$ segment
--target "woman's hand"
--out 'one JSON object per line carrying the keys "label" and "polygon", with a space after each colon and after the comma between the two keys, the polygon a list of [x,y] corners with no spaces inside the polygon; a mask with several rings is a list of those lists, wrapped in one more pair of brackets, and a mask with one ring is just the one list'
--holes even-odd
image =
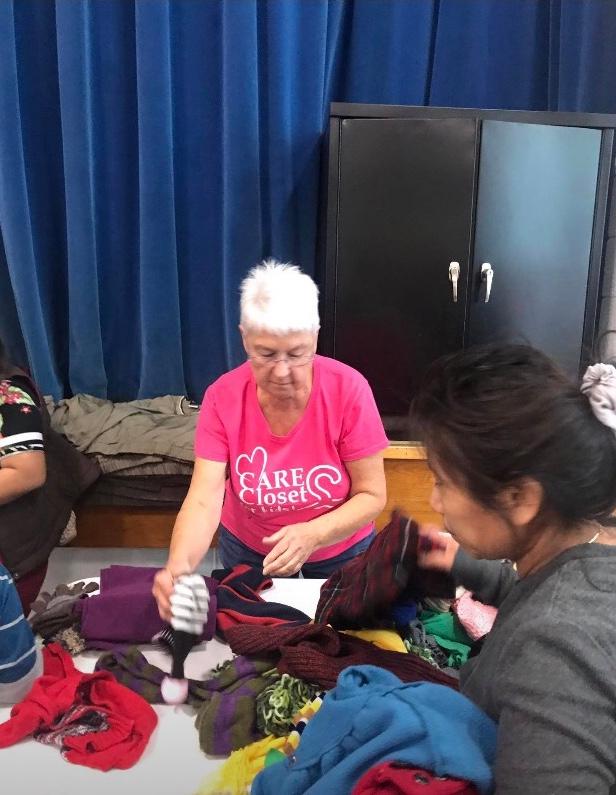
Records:
{"label": "woman's hand", "polygon": [[317,534],[309,522],[285,526],[270,536],[264,538],[262,542],[273,547],[263,561],[263,571],[265,575],[282,577],[296,574],[317,546],[318,542]]}
{"label": "woman's hand", "polygon": [[171,608],[170,599],[174,586],[174,578],[168,568],[163,568],[156,573],[154,580],[152,591],[157,603],[160,617],[165,621],[169,622],[171,619]]}
{"label": "woman's hand", "polygon": [[174,579],[184,574],[193,573],[207,552],[220,521],[224,494],[227,465],[223,462],[212,461],[196,456],[190,488],[175,522],[166,566],[155,574],[152,591],[157,603],[160,616],[164,621],[171,621],[170,597],[173,591]]}
{"label": "woman's hand", "polygon": [[421,568],[439,570],[447,573],[451,571],[459,546],[458,542],[449,534],[432,525],[424,525],[419,528],[418,549],[418,562]]}

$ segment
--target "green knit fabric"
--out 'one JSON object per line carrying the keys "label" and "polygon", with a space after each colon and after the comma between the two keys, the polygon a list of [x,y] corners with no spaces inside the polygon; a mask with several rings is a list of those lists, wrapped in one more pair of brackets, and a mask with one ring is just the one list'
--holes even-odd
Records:
{"label": "green knit fabric", "polygon": [[414,643],[410,640],[404,639],[404,643],[405,647],[409,653],[414,654],[425,660],[436,668],[440,668],[429,648]]}
{"label": "green knit fabric", "polygon": [[312,685],[285,673],[274,677],[271,683],[267,685],[257,698],[256,706],[257,714],[257,726],[265,734],[271,734],[278,737],[287,735],[289,731],[289,724],[294,715],[307,703],[313,700],[320,690],[318,686]]}
{"label": "green knit fabric", "polygon": [[433,636],[439,646],[448,653],[448,665],[453,668],[458,669],[467,661],[473,641],[467,634],[454,613],[450,612],[445,613],[426,610],[421,613],[419,617],[427,635]]}

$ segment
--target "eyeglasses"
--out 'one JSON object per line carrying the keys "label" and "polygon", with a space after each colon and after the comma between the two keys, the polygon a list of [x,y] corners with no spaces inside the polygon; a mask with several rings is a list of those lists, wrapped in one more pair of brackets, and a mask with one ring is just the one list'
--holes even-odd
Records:
{"label": "eyeglasses", "polygon": [[292,353],[279,355],[274,352],[266,354],[252,354],[248,355],[248,359],[256,365],[263,367],[273,367],[279,362],[284,362],[290,368],[300,367],[308,364],[314,359],[315,353],[313,352],[297,354]]}

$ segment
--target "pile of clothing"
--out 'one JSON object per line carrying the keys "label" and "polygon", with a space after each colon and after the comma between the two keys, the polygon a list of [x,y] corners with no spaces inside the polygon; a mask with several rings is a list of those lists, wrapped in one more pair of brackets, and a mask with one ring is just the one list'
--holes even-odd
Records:
{"label": "pile of clothing", "polygon": [[43,649],[43,674],[35,681],[27,696],[12,708],[9,720],[0,725],[0,748],[6,748],[30,736],[41,743],[58,746],[67,761],[105,771],[129,768],[139,760],[157,723],[157,716],[151,706],[129,689],[120,685],[110,673],[83,674],[74,667],[71,657],[57,644],[50,644]]}
{"label": "pile of clothing", "polygon": [[200,795],[219,793],[384,792],[432,792],[447,795],[490,792],[496,732],[493,722],[457,691],[457,671],[494,621],[495,611],[475,601],[471,594],[456,592],[453,581],[443,574],[422,571],[417,564],[418,526],[403,516],[396,515],[367,551],[330,577],[323,586],[314,621],[283,605],[276,616],[273,605],[261,602],[260,593],[269,584],[256,572],[245,567],[218,573],[219,632],[241,659],[259,659],[272,662],[278,671],[324,689],[313,701],[307,701],[287,727],[288,734],[281,747],[279,733],[271,732],[232,754],[214,782],[205,782]]}
{"label": "pile of clothing", "polygon": [[[151,590],[157,568],[113,565],[100,571],[100,584],[79,582],[71,585],[59,585],[52,593],[42,592],[32,607],[32,613],[29,620],[34,631],[47,642],[57,642],[73,655],[87,649],[108,649],[127,644],[148,644],[154,642],[167,625],[161,619]],[[204,577],[210,596],[211,609],[203,631],[202,640],[209,640],[214,636],[216,617],[216,600],[217,582],[211,578]]]}
{"label": "pile of clothing", "polygon": [[[246,565],[217,571],[205,579],[211,608],[199,642],[217,636],[226,642],[236,656],[198,680],[188,680],[187,703],[192,710],[199,744],[205,755],[228,758],[215,782],[205,783],[201,794],[323,792],[432,792],[447,795],[490,792],[495,740],[495,725],[458,692],[457,671],[490,628],[496,612],[475,601],[471,594],[457,592],[449,575],[421,570],[417,562],[419,537],[416,523],[396,514],[363,554],[332,575],[323,585],[314,620],[298,609],[263,599],[273,580]],[[37,681],[36,710],[32,708],[32,693],[15,708],[10,722],[0,727],[0,743],[29,734],[44,742],[58,743],[67,759],[86,764],[120,766],[136,756],[83,759],[89,748],[96,753],[97,738],[76,748],[73,737],[101,733],[123,724],[114,704],[115,692],[131,692],[130,709],[149,717],[135,746],[141,749],[153,729],[151,704],[164,704],[162,692],[166,672],[148,662],[136,644],[151,644],[167,637],[151,591],[155,569],[113,565],[101,571],[100,588],[84,583],[59,586],[36,602],[29,622],[45,643],[45,673]],[[86,648],[104,650],[92,675],[76,673],[68,656]],[[112,683],[118,688],[105,702],[99,694]],[[134,741],[119,733],[117,745]],[[67,682],[68,691],[55,680]]]}
{"label": "pile of clothing", "polygon": [[149,399],[115,403],[86,394],[79,394],[55,403],[50,398],[46,399],[53,429],[67,439],[79,450],[99,465],[103,475],[82,499],[88,505],[103,505],[179,507],[187,492],[194,464],[194,437],[199,407],[184,397],[171,395]]}
{"label": "pile of clothing", "polygon": [[370,666],[352,666],[342,672],[334,689],[317,697],[301,709],[288,726],[288,734],[284,739],[270,735],[232,754],[213,781],[205,781],[198,795],[236,795],[249,792],[253,795],[300,795],[307,792],[326,795],[333,792],[358,793],[439,793],[443,795],[475,795],[492,790],[492,769],[496,746],[496,725],[465,697],[450,688],[428,683],[406,684],[386,670]]}
{"label": "pile of clothing", "polygon": [[[0,747],[7,747],[29,736],[42,743],[56,745],[67,761],[103,770],[131,767],[140,758],[158,721],[151,704],[157,701],[139,690],[143,681],[133,677],[126,687],[117,671],[107,671],[99,664],[94,674],[84,674],[76,669],[71,658],[88,648],[119,649],[135,643],[151,643],[168,628],[159,616],[151,587],[157,569],[127,566],[111,566],[101,571],[100,583],[84,582],[57,586],[54,591],[40,593],[27,623],[23,615],[12,580],[7,570],[0,566],[0,624],[3,629],[0,648],[0,702],[13,704],[10,720],[0,725]],[[204,577],[212,608],[199,639],[208,640],[214,636],[216,615],[216,581]],[[42,654],[33,632],[43,641]]]}

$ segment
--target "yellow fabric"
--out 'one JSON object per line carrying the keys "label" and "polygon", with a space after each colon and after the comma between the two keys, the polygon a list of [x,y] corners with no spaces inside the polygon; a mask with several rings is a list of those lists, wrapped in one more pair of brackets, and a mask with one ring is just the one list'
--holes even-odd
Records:
{"label": "yellow fabric", "polygon": [[382,649],[400,652],[407,654],[407,650],[400,636],[394,630],[380,629],[363,629],[361,630],[345,630],[344,633],[350,635],[358,637],[369,642]]}
{"label": "yellow fabric", "polygon": [[[296,727],[302,721],[309,722],[313,716],[317,713],[323,703],[321,697],[317,696],[313,701],[304,705],[292,719],[292,724]],[[281,749],[284,754],[289,757],[293,755],[299,744],[301,734],[295,728],[290,732],[282,749]]]}
{"label": "yellow fabric", "polygon": [[214,780],[205,780],[195,795],[246,795],[250,790],[251,785],[255,777],[264,767],[266,754],[271,749],[281,750],[286,741],[285,737],[279,738],[269,735],[263,739],[243,748],[233,752],[216,774]]}
{"label": "yellow fabric", "polygon": [[[205,780],[195,795],[247,795],[254,779],[260,771],[264,768],[266,756],[269,750],[274,749],[280,750],[288,756],[292,754],[299,744],[300,734],[295,730],[287,737],[276,738],[270,734],[263,739],[243,748],[233,752],[216,774],[214,780]],[[293,718],[292,723],[296,726],[302,719],[309,720],[318,711],[322,703],[322,699],[318,697],[303,706]]]}

